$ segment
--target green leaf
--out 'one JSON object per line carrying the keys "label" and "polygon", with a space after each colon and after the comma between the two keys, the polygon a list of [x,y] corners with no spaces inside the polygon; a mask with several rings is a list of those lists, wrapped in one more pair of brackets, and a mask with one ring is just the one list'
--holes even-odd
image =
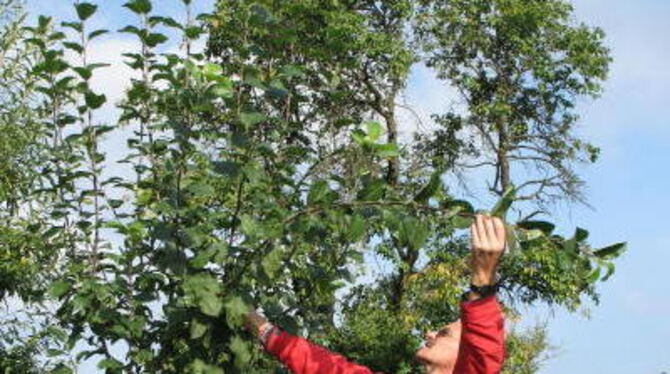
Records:
{"label": "green leaf", "polygon": [[66,366],[62,363],[59,363],[54,369],[49,372],[52,374],[71,374],[73,373],[72,369]]}
{"label": "green leaf", "polygon": [[224,371],[222,369],[212,365],[207,364],[200,359],[196,359],[188,366],[188,373],[193,374],[224,374]]}
{"label": "green leaf", "polygon": [[312,183],[307,198],[307,202],[309,205],[313,205],[321,203],[325,203],[327,204],[332,203],[337,196],[330,188],[328,182],[323,180],[319,180]]}
{"label": "green leaf", "polygon": [[601,272],[601,268],[599,267],[595,269],[587,276],[588,283],[594,283],[600,278]]}
{"label": "green leaf", "polygon": [[385,193],[387,184],[385,180],[380,178],[381,179],[374,179],[370,181],[364,181],[364,186],[362,190],[358,194],[358,199],[366,201],[374,201],[379,200],[383,198]]}
{"label": "green leaf", "polygon": [[567,253],[573,253],[578,250],[577,249],[577,242],[575,238],[574,237],[564,241],[563,246],[564,251]]}
{"label": "green leaf", "polygon": [[385,144],[374,144],[374,150],[378,157],[386,159],[399,157],[400,153],[396,144],[389,143]]}
{"label": "green leaf", "polygon": [[449,210],[454,213],[473,214],[475,213],[474,207],[467,201],[463,200],[448,200],[443,203],[443,207]]}
{"label": "green leaf", "polygon": [[182,25],[174,19],[170,17],[157,16],[153,16],[149,18],[149,23],[152,27],[160,23],[168,27],[180,29],[182,28]]}
{"label": "green leaf", "polygon": [[375,142],[380,138],[382,131],[382,127],[380,123],[375,121],[370,121],[365,123],[365,124],[367,131],[367,137],[369,141],[374,143]]}
{"label": "green leaf", "polygon": [[111,66],[111,64],[105,63],[94,63],[87,65],[87,68],[93,71],[97,69]]}
{"label": "green leaf", "polygon": [[456,215],[451,218],[451,225],[456,229],[466,229],[470,227],[471,226],[473,222],[473,218],[465,217],[457,215]]}
{"label": "green leaf", "polygon": [[577,227],[575,233],[574,237],[577,243],[578,241],[578,243],[582,242],[588,238],[589,234],[589,233],[587,230]]}
{"label": "green leaf", "polygon": [[525,240],[531,241],[542,237],[544,236],[544,234],[541,230],[535,229],[531,229],[533,230],[529,230],[525,231]]}
{"label": "green leaf", "polygon": [[491,215],[496,217],[505,218],[507,212],[511,206],[515,199],[516,191],[515,187],[508,187],[501,198],[491,210]]}
{"label": "green leaf", "polygon": [[216,80],[221,74],[222,76],[223,71],[222,67],[218,64],[212,63],[207,63],[203,66],[202,71],[204,76],[209,80]]}
{"label": "green leaf", "polygon": [[213,95],[224,98],[229,99],[233,97],[233,87],[232,82],[228,81],[229,82],[225,82],[217,83],[213,85],[211,90]]}
{"label": "green leaf", "polygon": [[147,46],[151,48],[155,47],[160,44],[164,43],[168,41],[168,37],[160,33],[151,33],[142,38],[142,39],[146,44]]}
{"label": "green leaf", "polygon": [[441,171],[434,171],[429,181],[426,186],[424,186],[414,198],[414,201],[422,203],[426,202],[433,196],[438,192],[441,186]]}
{"label": "green leaf", "polygon": [[216,296],[212,296],[210,297],[206,297],[201,299],[199,303],[200,310],[206,315],[213,317],[217,317],[220,313],[222,308],[222,303],[220,299]]}
{"label": "green leaf", "polygon": [[304,73],[300,67],[293,65],[285,65],[280,69],[280,73],[285,76],[289,78],[295,77],[297,76],[299,77],[304,75]]}
{"label": "green leaf", "polygon": [[219,315],[223,306],[223,304],[220,298],[221,286],[219,282],[215,278],[208,274],[204,273],[198,273],[198,274],[187,276],[184,281],[183,287],[185,294],[195,302],[197,303],[202,313],[214,317]]}
{"label": "green leaf", "polygon": [[464,200],[448,200],[442,203],[443,208],[448,209],[450,214],[453,215],[450,218],[452,226],[456,229],[465,229],[469,227],[473,222],[473,217],[470,216],[474,214],[474,207],[468,202]]}
{"label": "green leaf", "polygon": [[351,134],[352,138],[357,144],[362,145],[367,144],[367,139],[366,135],[363,131],[359,129],[354,129]]}
{"label": "green leaf", "polygon": [[265,120],[266,120],[266,116],[260,113],[256,112],[246,112],[240,114],[240,121],[244,126],[247,129]]}
{"label": "green leaf", "polygon": [[265,90],[266,86],[260,77],[260,73],[257,68],[253,67],[246,67],[244,72],[243,79],[244,83],[249,84],[250,86]]}
{"label": "green leaf", "polygon": [[622,243],[617,243],[600,249],[593,252],[595,256],[605,259],[609,259],[617,257],[621,255],[626,249],[627,243],[621,242]]}
{"label": "green leaf", "polygon": [[43,15],[39,15],[38,18],[38,28],[43,29],[44,29],[48,28],[52,21],[52,17],[48,17]]}
{"label": "green leaf", "polygon": [[240,217],[240,222],[241,220],[240,226],[241,230],[244,234],[252,237],[257,234],[260,230],[261,226],[257,223],[255,219],[250,216],[245,214]]}
{"label": "green leaf", "polygon": [[120,370],[123,368],[123,364],[117,360],[112,358],[105,358],[100,361],[96,366],[100,369],[109,370],[105,372],[115,372]]}
{"label": "green leaf", "polygon": [[225,311],[226,319],[227,323],[230,328],[236,328],[242,325],[243,321],[243,317],[249,312],[249,308],[242,299],[241,297],[237,296],[231,296],[226,299],[223,307]]}
{"label": "green leaf", "polygon": [[47,349],[47,357],[56,357],[65,354],[65,352],[61,350],[57,349],[55,349],[49,348],[51,349]]}
{"label": "green leaf", "polygon": [[614,274],[615,270],[615,265],[612,263],[606,263],[607,271],[606,273],[601,280],[602,281],[606,281]]}
{"label": "green leaf", "polygon": [[551,234],[555,228],[555,225],[549,222],[543,221],[523,221],[517,223],[517,227],[522,229],[529,230],[539,230],[546,235],[551,235]]}
{"label": "green leaf", "polygon": [[279,269],[280,270],[282,266],[283,252],[280,248],[275,248],[267,255],[262,259],[261,264],[263,270],[267,275],[272,280]]}
{"label": "green leaf", "polygon": [[85,94],[85,101],[87,106],[91,109],[97,109],[101,107],[106,101],[106,97],[104,94],[98,95],[90,91]]}
{"label": "green leaf", "polygon": [[362,238],[366,231],[366,227],[364,218],[358,214],[354,214],[353,216],[349,216],[350,220],[347,227],[343,230],[346,236],[346,239],[350,242],[357,242]]}
{"label": "green leaf", "polygon": [[201,269],[205,267],[210,261],[214,256],[216,252],[216,248],[210,248],[200,252],[193,258],[189,262],[192,267],[197,269]]}
{"label": "green leaf", "polygon": [[83,28],[83,26],[81,22],[63,22],[62,21],[61,26],[68,28],[70,28],[78,32],[82,32]]}
{"label": "green leaf", "polygon": [[283,98],[289,95],[289,91],[286,88],[281,80],[277,79],[273,79],[270,83],[268,88],[267,93],[269,96],[277,98]]}
{"label": "green leaf", "polygon": [[123,6],[138,14],[147,14],[152,11],[152,6],[150,0],[132,0],[130,1],[129,1],[125,4]]}
{"label": "green leaf", "polygon": [[89,32],[88,39],[91,40],[99,36],[109,33],[109,30],[99,29],[101,30],[96,30],[90,33]]}
{"label": "green leaf", "polygon": [[144,332],[147,320],[141,316],[136,316],[126,320],[126,325],[128,330],[133,337],[141,337]]}
{"label": "green leaf", "polygon": [[215,191],[214,187],[209,184],[196,182],[197,183],[192,183],[188,185],[187,189],[193,196],[203,198],[210,197],[214,195]]}
{"label": "green leaf", "polygon": [[92,72],[90,69],[83,67],[76,67],[72,69],[80,75],[82,79],[87,80],[89,80],[92,76]]}
{"label": "green leaf", "polygon": [[80,44],[72,42],[64,42],[62,43],[65,48],[72,50],[80,54],[84,53],[84,49]]}
{"label": "green leaf", "polygon": [[216,161],[212,162],[215,171],[220,174],[224,175],[231,178],[235,178],[240,172],[240,164],[236,162],[228,161]]}
{"label": "green leaf", "polygon": [[83,3],[75,4],[75,6],[79,19],[82,21],[84,21],[91,17],[96,11],[98,6],[87,2],[81,2]]}
{"label": "green leaf", "polygon": [[43,67],[46,72],[54,74],[58,74],[64,72],[70,65],[65,61],[61,59],[57,58],[49,58],[42,64],[39,66]]}
{"label": "green leaf", "polygon": [[196,321],[195,319],[191,321],[190,328],[190,338],[193,339],[198,339],[202,337],[207,331],[209,327],[205,324],[201,323],[197,320]]}
{"label": "green leaf", "polygon": [[424,223],[413,217],[406,217],[401,222],[398,233],[400,242],[407,246],[410,249],[414,251],[420,250],[426,242],[429,236],[428,226]]}
{"label": "green leaf", "polygon": [[[123,33],[128,33],[136,35],[141,37],[143,34],[142,30],[141,30],[135,26],[129,25],[128,25],[118,30],[118,32]],[[128,54],[124,54],[125,56],[129,57],[133,56]]]}
{"label": "green leaf", "polygon": [[57,299],[61,297],[67,293],[70,289],[71,285],[70,282],[63,280],[59,280],[54,282],[51,286],[49,290],[49,294],[53,297]]}
{"label": "green leaf", "polygon": [[214,262],[219,264],[223,263],[226,259],[228,255],[229,247],[226,242],[217,242],[212,244],[211,248],[212,248],[214,252],[213,259]]}
{"label": "green leaf", "polygon": [[249,344],[239,336],[235,335],[231,340],[229,346],[231,350],[235,356],[235,365],[239,368],[243,368],[248,364],[251,359],[251,350]]}
{"label": "green leaf", "polygon": [[184,30],[184,35],[189,39],[196,39],[205,32],[204,31],[201,27],[197,26],[191,26],[193,27],[189,27]]}

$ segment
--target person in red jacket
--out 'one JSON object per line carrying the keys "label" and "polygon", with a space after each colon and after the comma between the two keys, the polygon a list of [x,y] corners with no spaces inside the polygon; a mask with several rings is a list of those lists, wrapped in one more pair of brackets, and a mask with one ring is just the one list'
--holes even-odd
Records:
{"label": "person in red jacket", "polygon": [[[501,307],[495,295],[497,266],[505,248],[505,227],[500,218],[477,214],[471,228],[471,289],[464,294],[464,299],[461,305],[461,319],[446,325],[438,331],[432,331],[426,334],[424,346],[417,351],[416,357],[425,367],[428,374],[491,374],[500,373],[505,356],[504,343],[504,323]],[[257,312],[251,311],[246,317],[248,326],[257,336],[268,352],[275,356],[295,374],[373,374],[369,368],[349,361],[345,358],[307,340],[282,331]]]}

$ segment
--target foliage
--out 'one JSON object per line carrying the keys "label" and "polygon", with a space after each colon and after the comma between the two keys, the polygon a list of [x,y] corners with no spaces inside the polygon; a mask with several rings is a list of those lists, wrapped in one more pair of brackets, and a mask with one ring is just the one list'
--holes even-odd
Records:
{"label": "foliage", "polygon": [[550,358],[550,353],[554,348],[548,343],[548,339],[546,326],[542,325],[537,325],[523,332],[520,332],[515,330],[508,333],[506,337],[506,350],[509,352],[514,352],[514,354],[509,356],[505,362],[503,372],[519,374],[531,374],[539,372],[543,363]]}
{"label": "foliage", "polygon": [[[106,373],[264,373],[281,370],[255,347],[240,323],[249,305],[262,305],[272,320],[291,332],[300,332],[376,369],[392,372],[417,372],[412,356],[421,332],[456,317],[460,290],[467,279],[467,241],[462,235],[476,208],[450,191],[443,179],[474,154],[492,151],[462,138],[461,129],[476,122],[486,126],[480,134],[508,134],[497,124],[530,125],[497,154],[492,213],[503,217],[525,197],[502,172],[512,160],[511,147],[534,141],[535,124],[567,148],[575,150],[570,96],[596,93],[608,60],[597,33],[565,25],[570,11],[557,1],[537,2],[526,11],[515,1],[496,2],[495,12],[481,3],[452,2],[446,9],[442,2],[395,0],[386,2],[309,0],[291,2],[219,0],[215,12],[192,17],[191,1],[184,0],[184,22],[161,15],[150,0],[130,0],[123,5],[137,21],[118,30],[138,40],[139,50],[123,55],[136,74],[118,107],[122,112],[118,121],[95,119],[108,98],[93,89],[90,80],[107,66],[89,61],[88,44],[108,31],[88,29],[97,5],[76,1],[76,20],[56,26],[54,20],[41,16],[35,26],[24,28],[20,50],[35,53],[27,75],[36,97],[22,100],[18,116],[36,127],[19,143],[3,143],[5,159],[0,175],[12,177],[12,169],[27,172],[1,185],[7,207],[0,236],[1,271],[9,274],[5,289],[29,301],[45,297],[58,308],[54,316],[67,335],[65,351],[75,351],[77,360],[93,358]],[[504,265],[504,299],[512,304],[540,302],[575,309],[585,297],[597,298],[596,283],[609,277],[623,244],[593,251],[582,228],[569,238],[553,234],[553,223],[528,219],[509,223],[510,252]],[[426,61],[468,97],[468,118],[445,114],[438,131],[420,135],[405,147],[400,140],[397,102],[406,84],[411,66]],[[552,79],[539,75],[526,83],[546,86],[538,93],[520,83],[485,97],[482,91],[489,78],[473,79],[462,67],[476,62],[479,54],[498,56],[495,46],[481,45],[481,30],[462,24],[462,12],[492,13],[484,28],[499,27],[527,68],[537,72],[541,63]],[[100,149],[105,136],[121,137],[129,147],[117,161],[128,169],[113,175],[105,170],[111,161]],[[369,269],[366,256],[385,262],[388,271],[370,283],[342,289],[359,281],[357,269]],[[513,341],[511,357],[538,356],[545,346],[532,336]],[[553,39],[574,35],[544,54],[528,55],[527,43],[543,41],[547,29]],[[538,16],[536,32],[518,33],[511,23],[509,12]],[[555,104],[549,116],[532,112],[516,96]],[[562,48],[587,48],[562,66],[554,59]],[[547,155],[562,166],[577,160],[571,152]],[[555,66],[576,67],[577,80],[556,73]],[[443,26],[465,31],[463,40],[441,34]],[[109,348],[120,341],[127,348],[122,358]],[[183,42],[179,54],[164,47],[177,39]],[[16,270],[28,253],[30,273]],[[207,36],[207,50],[198,52],[195,41]],[[494,60],[512,66],[518,60]],[[20,278],[29,273],[36,283]],[[497,75],[494,83],[510,77]],[[468,50],[460,53],[454,43]]]}
{"label": "foliage", "polygon": [[2,317],[0,317],[0,373],[42,373],[46,372],[62,374],[71,373],[64,343],[67,338],[66,332],[54,325],[48,317],[48,310],[33,307],[27,308],[21,308],[16,300],[11,300],[13,306],[4,308]]}
{"label": "foliage", "polygon": [[577,121],[576,106],[580,97],[597,96],[602,89],[601,84],[607,75],[610,58],[608,48],[603,45],[604,33],[601,29],[573,23],[572,5],[565,0],[536,1],[514,0],[476,1],[458,0],[446,3],[425,1],[418,17],[418,33],[425,51],[427,64],[435,69],[440,78],[445,79],[459,91],[467,106],[467,114],[448,113],[435,118],[446,128],[471,129],[476,134],[477,144],[482,144],[464,166],[483,165],[496,168],[491,189],[501,195],[515,178],[511,164],[520,164],[533,171],[517,183],[520,200],[530,200],[541,205],[566,197],[572,200],[584,202],[581,192],[582,182],[572,167],[577,162],[596,162],[600,149],[575,135],[573,129]]}

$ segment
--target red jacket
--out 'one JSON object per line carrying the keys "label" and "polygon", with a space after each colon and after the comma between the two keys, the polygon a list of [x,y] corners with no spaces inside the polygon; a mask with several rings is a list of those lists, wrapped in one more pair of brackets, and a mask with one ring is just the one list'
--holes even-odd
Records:
{"label": "red jacket", "polygon": [[[500,372],[504,359],[504,323],[500,305],[495,297],[491,296],[483,299],[461,303],[461,315],[462,329],[460,346],[454,374],[495,374]],[[304,339],[294,336],[282,331],[268,336],[266,349],[281,361],[295,374],[373,374],[369,368],[348,361],[344,358]]]}

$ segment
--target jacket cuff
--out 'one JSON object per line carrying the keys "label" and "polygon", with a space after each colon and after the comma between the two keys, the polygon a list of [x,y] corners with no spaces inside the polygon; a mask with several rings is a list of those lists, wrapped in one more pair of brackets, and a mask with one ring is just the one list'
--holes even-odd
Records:
{"label": "jacket cuff", "polygon": [[269,334],[265,342],[265,347],[268,352],[275,355],[278,355],[291,339],[291,335],[281,330],[276,326]]}

